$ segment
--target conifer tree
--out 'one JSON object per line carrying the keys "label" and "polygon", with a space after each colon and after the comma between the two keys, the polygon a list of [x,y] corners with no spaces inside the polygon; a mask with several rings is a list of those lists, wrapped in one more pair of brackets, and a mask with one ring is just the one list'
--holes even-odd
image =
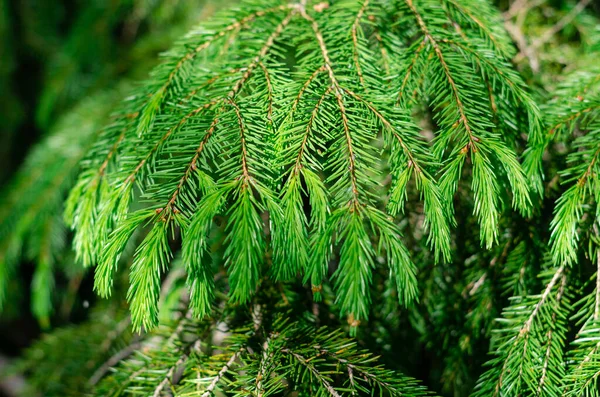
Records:
{"label": "conifer tree", "polygon": [[[112,396],[317,395],[594,396],[598,394],[600,325],[600,70],[593,60],[600,52],[599,19],[586,0],[573,4],[494,3],[487,0],[241,0],[203,20],[162,54],[158,64],[143,81],[90,92],[54,124],[49,121],[71,99],[49,86],[38,107],[38,123],[52,126],[49,135],[34,148],[6,192],[0,215],[0,307],[9,307],[22,257],[35,261],[31,311],[46,328],[52,324],[58,268],[74,279],[89,277],[99,298],[85,321],[52,330],[26,351],[12,370],[29,378],[27,394]],[[163,4],[134,5],[130,28],[152,23]],[[81,23],[97,14],[92,6]]]}

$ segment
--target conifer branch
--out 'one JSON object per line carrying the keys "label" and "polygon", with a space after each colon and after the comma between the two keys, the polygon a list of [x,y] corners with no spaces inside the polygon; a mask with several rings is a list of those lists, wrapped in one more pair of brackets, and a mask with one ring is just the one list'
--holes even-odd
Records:
{"label": "conifer branch", "polygon": [[332,87],[328,87],[316,103],[312,112],[309,120],[307,124],[303,139],[301,143],[300,147],[293,170],[293,174],[297,175],[302,167],[302,163],[303,159],[307,146],[312,129],[318,114],[320,108],[323,102],[333,89]]}
{"label": "conifer branch", "polygon": [[210,397],[218,384],[224,376],[229,370],[232,365],[237,361],[240,355],[240,354],[246,349],[242,348],[235,352],[229,359],[226,364],[222,367],[218,373],[213,379],[206,389],[202,397]]}
{"label": "conifer branch", "polygon": [[562,359],[561,351],[556,348],[563,343],[565,336],[564,315],[561,308],[569,304],[566,296],[567,280],[564,266],[547,273],[550,277],[541,295],[517,297],[511,306],[505,309],[503,319],[499,320],[502,328],[493,342],[495,357],[487,364],[491,367],[480,377],[474,396],[499,396],[511,390],[527,390],[534,395],[542,395],[555,392],[561,387],[559,383],[562,372],[560,367]]}
{"label": "conifer branch", "polygon": [[273,89],[272,84],[268,70],[262,62],[260,62],[259,65],[263,71],[267,84],[268,98],[268,102],[267,119],[269,123],[273,122],[272,116],[273,118]]}
{"label": "conifer branch", "polygon": [[412,0],[406,0],[406,3],[415,17],[426,39],[430,42],[441,65],[457,106],[460,116],[459,123],[463,124],[469,139],[469,143],[465,148],[465,152],[472,150],[473,152],[477,152],[477,147],[476,143],[480,140],[472,132],[470,123],[466,115],[462,101],[460,97],[458,89],[443,55],[442,51],[437,41],[429,31],[423,19],[418,11],[415,7]]}
{"label": "conifer branch", "polygon": [[364,0],[364,1],[352,25],[351,31],[353,44],[353,59],[357,72],[360,83],[364,88],[365,83],[361,66],[360,67],[358,44],[358,31],[360,24],[360,22],[364,15],[369,5],[369,0]]}
{"label": "conifer branch", "polygon": [[[554,331],[553,329],[549,329],[546,335],[547,340],[546,343],[547,344],[546,351],[544,355],[540,379],[538,385],[536,393],[537,397],[543,395],[544,390],[548,375],[548,368],[551,364],[553,344]],[[565,291],[566,284],[567,278],[563,276],[560,287],[557,293],[556,298],[557,303],[560,304],[562,298]],[[557,314],[556,312],[552,314],[552,323],[555,323],[557,319]]]}
{"label": "conifer branch", "polygon": [[409,80],[411,74],[422,52],[426,46],[427,40],[424,38],[416,49],[413,54],[412,59],[404,75],[398,94],[397,105],[398,105],[405,91],[405,88]]}
{"label": "conifer branch", "polygon": [[206,132],[192,159],[189,164],[179,182],[176,188],[170,198],[168,202],[159,212],[161,213],[168,209],[173,208],[182,189],[185,184],[190,177],[193,171],[197,168],[197,164],[208,142],[215,130],[219,121],[219,120],[216,116],[211,123],[209,128]]}
{"label": "conifer branch", "polygon": [[413,167],[417,173],[421,173],[422,171],[421,167],[416,159],[399,134],[395,130],[390,122],[374,107],[372,103],[368,102],[364,99],[355,93],[345,88],[343,88],[344,91],[359,101],[365,104],[370,111],[379,119],[388,131],[392,132],[394,136],[399,143],[409,160],[409,167]]}
{"label": "conifer branch", "polygon": [[[369,0],[336,4],[284,3],[266,6],[253,0],[178,42],[148,80],[126,103],[95,143],[69,201],[67,217],[75,230],[78,255],[88,264],[96,263],[95,287],[101,296],[110,295],[121,254],[130,259],[128,299],[134,328],[150,330],[159,323],[160,280],[182,248],[190,310],[188,318],[175,327],[176,333],[157,341],[161,347],[178,345],[192,320],[211,313],[222,289],[213,274],[225,274],[230,303],[246,303],[272,283],[263,273],[282,283],[300,276],[314,285],[314,298],[335,302],[335,310],[348,319],[352,333],[380,300],[373,292],[387,265],[398,302],[408,307],[418,294],[417,268],[410,259],[414,254],[427,270],[429,261],[454,260],[454,238],[449,225],[473,211],[478,221],[481,241],[489,248],[500,238],[514,235],[502,204],[507,196],[524,216],[531,207],[524,170],[516,156],[525,144],[520,131],[528,131],[531,143],[540,144],[537,107],[519,75],[511,68],[508,36],[492,24],[498,13],[483,2],[400,2],[397,8]],[[322,392],[337,395],[347,386],[357,395],[367,386],[393,393],[405,386],[394,375],[340,353],[338,364],[349,361],[335,379],[321,372],[320,364],[338,360],[320,352],[313,359],[306,345],[267,339],[255,357],[250,350],[238,353],[242,377],[256,376],[247,386],[261,396],[289,386],[283,381],[302,365],[304,373],[311,373]],[[162,350],[127,357],[112,378],[127,382],[124,389],[139,387],[150,395],[185,393],[191,382],[178,382],[193,372],[195,393],[201,390],[200,368],[205,359],[189,353],[187,343],[168,359]],[[554,384],[555,345],[563,340],[563,329],[539,327],[540,317],[563,322],[563,317],[546,315],[564,302],[556,284],[550,286],[549,296],[527,297],[528,317],[518,316],[524,334],[516,347],[506,346],[512,356],[531,359],[524,351],[534,347],[538,357],[536,393]],[[474,279],[465,296],[485,288],[493,278],[492,269]],[[590,154],[583,155],[589,170],[581,169],[588,191],[597,165]],[[461,178],[470,177],[474,200],[462,193]],[[502,384],[522,368],[511,363],[500,377]],[[289,350],[290,367],[273,372],[282,361],[281,348]],[[534,178],[541,162],[527,169],[527,177]],[[129,258],[125,247],[131,239],[136,250]],[[403,244],[402,228],[410,231],[408,247]],[[333,292],[325,283],[329,275],[333,284]],[[285,300],[293,305],[294,300],[284,291]],[[548,342],[537,341],[542,330]],[[430,116],[434,122],[420,130]],[[140,383],[139,374],[152,378]]]}
{"label": "conifer branch", "polygon": [[106,374],[110,369],[118,364],[130,356],[136,351],[139,350],[142,345],[139,341],[128,345],[114,354],[98,368],[90,378],[89,377],[88,383],[92,386],[96,385]]}
{"label": "conifer branch", "polygon": [[[432,383],[443,393],[479,397],[596,395],[600,376],[600,265],[598,225],[600,209],[600,72],[594,64],[600,38],[586,0],[563,12],[556,5],[517,1],[504,16],[518,20],[503,27],[500,11],[488,0],[339,0],[242,0],[238,6],[218,13],[172,45],[148,78],[119,102],[114,92],[92,95],[66,115],[28,157],[13,184],[8,185],[0,215],[0,304],[15,313],[11,292],[20,291],[18,263],[34,262],[31,297],[32,311],[43,327],[64,322],[54,316],[52,302],[76,302],[86,266],[94,266],[94,291],[113,300],[94,302],[89,319],[50,332],[26,350],[19,365],[30,379],[32,395],[163,396],[375,395],[418,397],[432,395],[416,381],[384,367],[362,347],[375,346],[385,354],[403,353],[400,360],[383,358],[395,367],[415,367],[425,355]],[[151,4],[110,4],[134,13],[123,22],[126,38],[139,42],[191,0],[178,0],[177,7],[159,0]],[[533,75],[520,58],[535,50]],[[52,87],[40,97],[41,108],[51,108]],[[128,303],[131,320],[122,320],[119,297]],[[56,215],[62,212],[74,235],[70,235]],[[545,15],[558,15],[553,26],[543,24]],[[7,27],[0,2],[0,34]],[[119,46],[119,57],[125,59],[131,49]],[[489,358],[482,349],[491,337]],[[75,69],[89,70],[89,65],[73,63]],[[555,200],[554,213],[549,216],[548,203]],[[488,360],[480,378],[478,363]],[[66,246],[70,241],[75,250],[74,260]],[[156,22],[142,15],[162,15]],[[359,342],[343,336],[360,334]],[[568,77],[564,71],[581,69]]]}
{"label": "conifer branch", "polygon": [[342,397],[331,385],[325,376],[318,371],[313,364],[310,363],[306,358],[299,354],[289,349],[286,348],[281,350],[282,352],[291,356],[296,360],[302,365],[306,367],[311,373],[325,388],[331,396],[336,397]]}
{"label": "conifer branch", "polygon": [[244,124],[239,107],[234,101],[228,101],[233,108],[237,117],[238,126],[240,135],[241,155],[241,165],[243,181],[243,188],[246,188],[251,181],[250,173],[249,173],[247,161],[248,155],[244,128]]}
{"label": "conifer branch", "polygon": [[458,1],[454,0],[448,0],[448,3],[470,18],[477,26],[483,33],[484,31],[486,35],[494,45],[496,49],[497,48],[501,48],[502,46],[497,39],[490,29],[490,27],[476,16],[468,9],[462,4]]}
{"label": "conifer branch", "polygon": [[348,153],[348,165],[350,173],[350,179],[353,198],[350,205],[354,210],[358,210],[360,205],[359,195],[359,191],[356,174],[356,157],[354,153],[352,138],[345,106],[341,93],[342,89],[333,70],[332,65],[324,39],[317,22],[302,9],[301,12],[302,17],[310,23],[318,43],[324,63],[325,68],[328,73],[342,120],[343,129],[345,137]]}

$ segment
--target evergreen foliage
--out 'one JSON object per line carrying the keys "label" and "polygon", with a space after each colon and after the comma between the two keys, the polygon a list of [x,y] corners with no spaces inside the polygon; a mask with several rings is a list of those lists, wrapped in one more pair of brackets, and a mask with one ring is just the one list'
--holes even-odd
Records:
{"label": "evergreen foliage", "polygon": [[[45,328],[48,324],[56,301],[54,291],[56,268],[60,268],[68,280],[69,290],[78,288],[85,270],[72,257],[70,246],[65,243],[69,232],[62,219],[65,199],[80,170],[79,165],[102,129],[119,103],[114,98],[122,98],[130,89],[128,80],[147,71],[155,62],[156,53],[170,44],[169,36],[175,34],[189,23],[180,14],[191,7],[184,1],[165,14],[165,4],[156,4],[149,8],[141,4],[134,7],[127,1],[111,4],[119,11],[116,15],[101,2],[89,2],[82,6],[71,30],[61,42],[58,37],[58,11],[51,12],[27,2],[21,3],[22,13],[28,15],[29,30],[25,34],[29,45],[41,52],[56,47],[56,55],[40,55],[49,61],[49,69],[59,68],[61,73],[48,72],[48,79],[37,110],[38,117],[49,118],[52,111],[46,106],[64,107],[83,95],[87,95],[72,110],[48,127],[48,133],[28,157],[16,176],[2,189],[3,205],[0,211],[0,308],[10,304],[6,295],[19,293],[15,289],[7,291],[16,274],[15,268],[21,259],[35,261],[36,269],[32,283],[32,310]],[[97,50],[83,56],[75,56],[90,42],[108,50],[111,46],[111,26],[124,22],[149,24],[153,27],[134,44],[122,45],[130,51],[118,59],[123,66],[114,65],[109,61],[114,55],[103,53],[110,68],[89,70],[84,63],[97,63],[101,57]],[[121,73],[118,68],[128,69],[128,79],[100,87],[82,84],[82,80],[108,80]],[[6,116],[4,126],[8,140],[16,127],[8,122],[16,111],[3,106]],[[168,29],[154,26],[168,20],[177,21],[176,27]],[[63,305],[69,305],[76,290],[61,297]],[[2,96],[14,106],[18,98],[8,95]],[[48,11],[47,17],[31,13]],[[99,35],[98,26],[108,29]],[[132,21],[133,13],[141,20]],[[125,30],[130,29],[131,25],[125,24]],[[104,18],[110,18],[110,24],[106,23]],[[104,10],[99,18],[98,9]],[[9,41],[8,33],[2,37]],[[194,10],[189,17],[199,13]],[[34,23],[39,18],[44,22]],[[5,68],[11,64],[3,62]],[[10,88],[8,83],[2,87]]]}
{"label": "evergreen foliage", "polygon": [[[516,0],[509,8],[483,0],[342,0],[332,1],[245,0],[205,20],[169,48],[146,80],[132,88],[117,86],[89,95],[52,126],[52,132],[36,147],[6,191],[7,202],[0,210],[0,304],[6,306],[21,257],[37,263],[32,283],[32,312],[47,327],[53,312],[57,269],[78,280],[93,272],[93,290],[103,299],[84,323],[54,330],[29,349],[14,369],[31,378],[31,391],[48,395],[147,396],[276,395],[433,395],[411,375],[445,396],[594,396],[598,394],[600,331],[600,70],[593,60],[600,52],[599,17],[586,9],[589,2],[534,5]],[[64,103],[50,83],[38,109],[39,123],[46,124]],[[154,12],[144,6],[134,15],[152,25]],[[92,5],[80,28],[99,12]],[[383,354],[379,360],[364,348]],[[66,242],[72,240],[73,258]]]}
{"label": "evergreen foliage", "polygon": [[[137,249],[130,273],[129,300],[136,327],[151,328],[157,324],[156,302],[161,274],[167,269],[171,253],[167,236],[180,229],[193,307],[200,318],[208,312],[212,293],[204,239],[210,233],[214,216],[226,216],[223,261],[228,271],[231,300],[242,303],[249,300],[262,273],[266,247],[272,252],[271,272],[276,280],[286,281],[300,272],[313,286],[317,300],[332,256],[337,257],[338,266],[332,277],[341,314],[355,324],[368,317],[370,278],[378,256],[385,256],[391,275],[395,278],[401,303],[409,305],[416,295],[415,266],[400,238],[401,232],[390,217],[402,212],[408,182],[414,182],[422,200],[430,245],[437,258],[450,259],[451,204],[467,157],[472,164],[471,180],[482,243],[488,248],[495,242],[503,194],[524,215],[531,209],[526,172],[518,163],[511,131],[502,131],[507,122],[495,127],[494,95],[498,95],[516,111],[523,107],[534,140],[541,138],[538,108],[523,88],[523,82],[504,60],[506,37],[477,27],[470,11],[448,3],[462,27],[460,32],[448,29],[449,16],[438,5],[425,2],[419,9],[411,1],[399,7],[398,31],[376,33],[382,42],[372,39],[376,31],[368,19],[386,21],[388,9],[384,4],[351,1],[316,10],[311,5],[282,3],[266,9],[260,1],[213,19],[208,27],[189,35],[172,49],[139,94],[123,105],[128,113],[104,131],[91,151],[85,169],[67,203],[66,220],[75,230],[74,246],[78,257],[87,267],[97,262],[95,287],[102,297],[109,295],[112,278],[125,243],[136,228],[147,225],[151,229]],[[410,111],[412,101],[428,104],[439,127],[431,145],[421,136]],[[377,197],[384,175],[392,175],[389,201]],[[392,43],[384,53],[395,61],[374,62],[377,47]],[[129,209],[136,188],[144,206],[134,211]],[[477,11],[481,18],[494,19],[494,11],[490,7]],[[430,62],[413,69],[424,73],[422,83],[410,66],[430,58]],[[376,161],[381,152],[389,152],[387,164]],[[400,94],[418,91],[410,102]],[[399,52],[416,54],[412,59],[403,59]],[[309,215],[303,209],[305,198],[311,206]],[[267,32],[265,38],[257,38],[256,29]],[[513,117],[511,126],[518,128],[520,122]],[[328,48],[335,41],[335,52]]]}

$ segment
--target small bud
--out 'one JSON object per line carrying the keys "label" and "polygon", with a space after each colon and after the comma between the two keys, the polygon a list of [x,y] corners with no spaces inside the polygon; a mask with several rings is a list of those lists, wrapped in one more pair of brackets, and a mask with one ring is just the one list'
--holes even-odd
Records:
{"label": "small bud", "polygon": [[352,327],[358,327],[360,324],[360,320],[356,319],[353,314],[349,314],[351,315],[348,315],[347,320],[348,324]]}
{"label": "small bud", "polygon": [[325,9],[329,8],[329,3],[327,2],[321,2],[321,3],[314,5],[314,10],[319,13],[324,11]]}

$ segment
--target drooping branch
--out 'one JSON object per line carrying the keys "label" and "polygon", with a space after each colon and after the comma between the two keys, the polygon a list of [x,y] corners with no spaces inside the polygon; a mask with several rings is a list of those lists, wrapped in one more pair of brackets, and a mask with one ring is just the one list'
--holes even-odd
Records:
{"label": "drooping branch", "polygon": [[431,44],[443,70],[447,81],[450,88],[460,116],[459,121],[464,127],[470,141],[465,149],[470,150],[477,151],[477,143],[480,139],[475,136],[472,130],[470,122],[466,114],[465,108],[461,98],[459,90],[455,82],[449,67],[444,57],[441,47],[436,39],[430,32],[422,17],[414,5],[412,0],[405,0],[411,11],[414,15],[421,30]]}
{"label": "drooping branch", "polygon": [[303,366],[307,368],[311,373],[323,386],[332,397],[341,397],[341,396],[311,362],[307,359],[301,355],[287,348],[283,348],[280,352],[290,355]]}
{"label": "drooping branch", "polygon": [[343,91],[336,77],[325,41],[318,24],[315,19],[308,15],[304,9],[301,9],[301,16],[310,23],[318,43],[324,62],[325,67],[328,73],[342,120],[344,134],[348,151],[348,159],[351,187],[353,197],[351,205],[355,210],[360,206],[358,183],[356,173],[356,157],[354,153],[353,142],[346,110],[342,96]]}

